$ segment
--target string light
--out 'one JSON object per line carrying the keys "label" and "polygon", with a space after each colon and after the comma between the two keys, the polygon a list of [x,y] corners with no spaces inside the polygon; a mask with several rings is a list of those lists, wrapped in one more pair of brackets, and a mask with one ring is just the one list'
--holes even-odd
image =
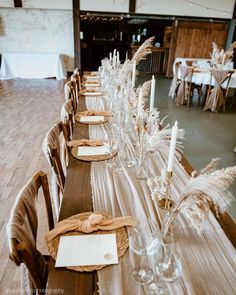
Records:
{"label": "string light", "polygon": [[189,3],[189,4],[191,7],[196,6],[196,7],[205,8],[205,9],[219,12],[223,13],[223,15],[230,14],[231,16],[232,12],[228,11],[227,11],[213,7],[206,6],[195,2],[194,1],[184,0],[185,2]]}

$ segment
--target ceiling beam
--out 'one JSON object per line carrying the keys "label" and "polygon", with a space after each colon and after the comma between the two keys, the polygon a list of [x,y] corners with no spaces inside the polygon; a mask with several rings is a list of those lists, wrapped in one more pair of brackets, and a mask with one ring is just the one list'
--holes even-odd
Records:
{"label": "ceiling beam", "polygon": [[22,8],[22,0],[14,0],[14,7],[18,7]]}
{"label": "ceiling beam", "polygon": [[129,13],[135,13],[136,7],[136,0],[129,0]]}

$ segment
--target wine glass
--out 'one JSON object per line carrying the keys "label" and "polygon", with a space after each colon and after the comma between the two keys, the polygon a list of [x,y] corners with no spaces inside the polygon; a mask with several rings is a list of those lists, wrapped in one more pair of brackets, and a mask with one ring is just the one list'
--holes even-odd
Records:
{"label": "wine glass", "polygon": [[178,252],[177,245],[174,239],[173,233],[168,233],[161,241],[158,252],[157,252],[155,260],[155,264],[154,269],[155,269],[156,279],[149,287],[151,295],[158,294],[165,295],[169,294],[168,288],[166,283],[171,283],[175,281],[181,277],[182,273],[182,267],[181,260],[180,256]]}
{"label": "wine glass", "polygon": [[[135,254],[134,259],[134,265],[135,267],[132,272],[132,277],[135,282],[141,285],[145,285],[150,283],[154,278],[154,273],[148,261],[148,257],[152,255],[157,251],[159,242],[159,236],[157,232],[153,232],[150,227],[134,227],[131,231],[129,237],[129,243],[131,251]],[[137,261],[140,260],[140,262]]]}

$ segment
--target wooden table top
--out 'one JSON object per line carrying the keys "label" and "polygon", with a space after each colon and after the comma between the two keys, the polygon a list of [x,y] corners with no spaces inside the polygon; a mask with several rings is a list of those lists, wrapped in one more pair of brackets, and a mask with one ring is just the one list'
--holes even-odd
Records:
{"label": "wooden table top", "polygon": [[[67,171],[64,194],[61,206],[59,220],[62,220],[76,214],[83,212],[92,211],[92,195],[90,181],[90,174],[91,162],[83,162],[76,159],[70,155],[69,166]],[[97,276],[96,272],[81,273],[63,268],[54,268],[54,262],[51,262],[49,272],[47,289],[50,290],[54,289],[63,290],[65,294],[71,295],[75,294],[88,295],[93,295],[97,294]],[[236,229],[235,224],[228,214],[224,214],[217,218],[226,234],[236,248]],[[77,139],[88,138],[89,135],[88,130],[88,125],[76,123],[74,131],[74,138]],[[183,157],[182,163],[189,175],[193,169],[189,162]],[[80,97],[78,108],[81,112],[86,109],[85,102],[85,97]]]}

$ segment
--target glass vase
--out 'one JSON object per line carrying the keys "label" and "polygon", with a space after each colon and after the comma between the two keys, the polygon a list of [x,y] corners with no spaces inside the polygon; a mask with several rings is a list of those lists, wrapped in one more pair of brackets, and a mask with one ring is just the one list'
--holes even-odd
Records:
{"label": "glass vase", "polygon": [[173,234],[174,233],[168,232],[165,237],[162,238],[162,242],[159,249],[157,256],[155,269],[157,274],[161,279],[163,281],[168,283],[173,282],[180,278],[182,274],[182,265],[180,256],[178,251],[177,242],[176,244]]}

